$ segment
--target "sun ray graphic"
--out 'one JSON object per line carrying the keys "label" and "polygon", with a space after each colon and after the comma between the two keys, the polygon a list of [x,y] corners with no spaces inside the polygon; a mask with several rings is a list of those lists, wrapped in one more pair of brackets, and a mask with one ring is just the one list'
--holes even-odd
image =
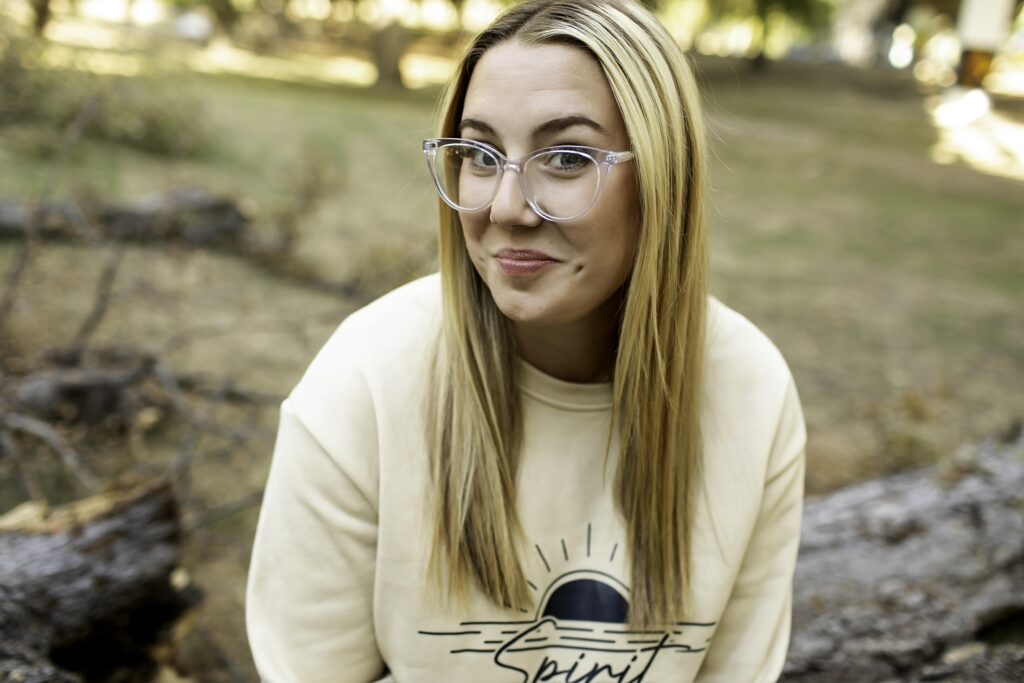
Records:
{"label": "sun ray graphic", "polygon": [[[603,550],[594,541],[591,524],[587,523],[585,536],[580,533],[582,552],[564,538],[558,538],[558,553],[545,553],[539,542],[532,545],[545,571],[545,578],[534,577],[528,580],[531,590],[539,596],[532,619],[473,621],[461,621],[453,628],[418,631],[421,635],[440,639],[452,656],[490,658],[491,664],[508,676],[487,679],[497,681],[559,681],[563,683],[641,683],[661,653],[696,654],[706,650],[715,622],[679,622],[669,630],[632,630],[628,628],[630,587],[610,572],[620,543],[614,542]],[[550,559],[557,559],[565,566],[553,566]],[[600,567],[605,556],[610,567]]]}

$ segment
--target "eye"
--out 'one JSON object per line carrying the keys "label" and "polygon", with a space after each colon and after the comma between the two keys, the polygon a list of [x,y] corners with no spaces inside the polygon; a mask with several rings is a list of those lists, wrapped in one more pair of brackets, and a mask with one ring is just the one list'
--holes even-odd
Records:
{"label": "eye", "polygon": [[468,145],[455,145],[450,148],[450,152],[460,167],[471,172],[476,175],[493,175],[498,169],[498,160],[494,154],[483,149]]}
{"label": "eye", "polygon": [[489,153],[476,149],[468,150],[467,156],[471,164],[475,169],[486,170],[493,170],[497,165],[497,161],[494,156]]}
{"label": "eye", "polygon": [[550,153],[543,158],[543,162],[546,170],[563,174],[575,174],[584,170],[590,161],[588,157],[582,154],[576,152],[563,150]]}

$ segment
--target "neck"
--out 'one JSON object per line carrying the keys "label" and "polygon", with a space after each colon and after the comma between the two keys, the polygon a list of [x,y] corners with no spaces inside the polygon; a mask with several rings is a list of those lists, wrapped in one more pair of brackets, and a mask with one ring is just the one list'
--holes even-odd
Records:
{"label": "neck", "polygon": [[517,345],[519,356],[525,361],[544,373],[565,381],[580,383],[594,383],[611,381],[614,369],[618,314],[618,297],[612,297],[606,304],[586,317],[577,321],[554,325],[534,325],[514,322],[512,328]]}

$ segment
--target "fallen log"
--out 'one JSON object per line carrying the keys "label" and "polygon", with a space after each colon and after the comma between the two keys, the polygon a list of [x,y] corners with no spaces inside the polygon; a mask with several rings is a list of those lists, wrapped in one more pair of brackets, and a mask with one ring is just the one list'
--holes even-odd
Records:
{"label": "fallen log", "polygon": [[[174,414],[193,426],[203,422],[202,415],[192,408],[186,393],[195,393],[210,398],[218,391],[225,395],[212,397],[223,401],[246,402],[255,405],[276,403],[281,399],[247,392],[228,379],[216,390],[197,376],[177,375],[156,355],[133,347],[111,347],[52,349],[41,354],[40,366],[25,374],[10,374],[0,379],[0,406],[6,407],[6,414],[23,414],[54,423],[78,424],[129,431],[144,412],[157,409],[159,415]],[[206,431],[236,438],[237,432],[209,424]],[[0,427],[4,425],[5,413],[0,413]]]}
{"label": "fallen log", "polygon": [[153,378],[158,359],[150,354],[126,347],[106,347],[65,353],[52,351],[43,355],[41,366],[24,375],[8,374],[0,383],[0,394],[11,411],[29,414],[44,420],[94,425],[112,424],[122,429],[130,427],[140,409],[158,402],[153,392],[146,392],[145,383]]}
{"label": "fallen log", "polygon": [[825,683],[909,681],[941,681],[945,683],[1024,682],[1024,438],[1012,444],[987,443],[960,452],[953,463],[857,484],[806,504],[800,552],[795,579],[793,633],[783,681]]}
{"label": "fallen log", "polygon": [[31,502],[0,516],[0,681],[27,683],[79,683],[83,680],[150,681],[158,666],[151,653],[178,618],[201,598],[198,589],[171,578],[180,561],[181,530],[174,493],[168,483],[119,488],[52,510]]}
{"label": "fallen log", "polygon": [[109,241],[145,244],[163,242],[175,242],[194,247],[201,246],[236,250],[252,237],[248,217],[229,199],[210,195],[201,189],[186,188],[128,205],[98,204],[85,211],[76,201],[46,202],[34,208],[17,201],[0,200],[0,239],[24,239],[31,229],[37,238],[47,240],[79,240],[85,237],[94,237]]}
{"label": "fallen log", "polygon": [[[277,275],[320,291],[344,297],[354,297],[360,295],[360,288],[356,282],[334,281],[319,274],[316,269],[293,254],[296,238],[294,225],[288,225],[298,219],[296,211],[281,217],[280,234],[277,239],[269,238],[253,228],[251,220],[233,199],[208,194],[204,189],[185,187],[131,204],[120,205],[93,200],[88,208],[75,201],[48,201],[34,207],[19,201],[0,198],[0,240],[75,241],[87,240],[144,245],[176,244],[189,248],[204,248],[237,255]],[[311,204],[316,198],[311,195],[306,198]]]}

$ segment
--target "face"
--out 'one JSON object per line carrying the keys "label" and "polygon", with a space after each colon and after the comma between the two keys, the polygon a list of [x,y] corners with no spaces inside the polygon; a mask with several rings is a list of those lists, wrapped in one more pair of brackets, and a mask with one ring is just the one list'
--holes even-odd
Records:
{"label": "face", "polygon": [[[460,215],[466,246],[475,268],[488,287],[499,309],[515,323],[527,325],[560,325],[595,318],[615,319],[618,293],[625,282],[633,262],[639,226],[639,209],[633,160],[612,166],[594,206],[583,216],[568,222],[549,222],[533,211],[523,195],[517,172],[506,170],[490,209]],[[478,62],[468,85],[459,133],[462,137],[487,143],[515,161],[538,149],[564,144],[581,145],[619,152],[630,150],[624,123],[601,67],[587,51],[563,45],[527,45],[511,40],[488,50]]]}

